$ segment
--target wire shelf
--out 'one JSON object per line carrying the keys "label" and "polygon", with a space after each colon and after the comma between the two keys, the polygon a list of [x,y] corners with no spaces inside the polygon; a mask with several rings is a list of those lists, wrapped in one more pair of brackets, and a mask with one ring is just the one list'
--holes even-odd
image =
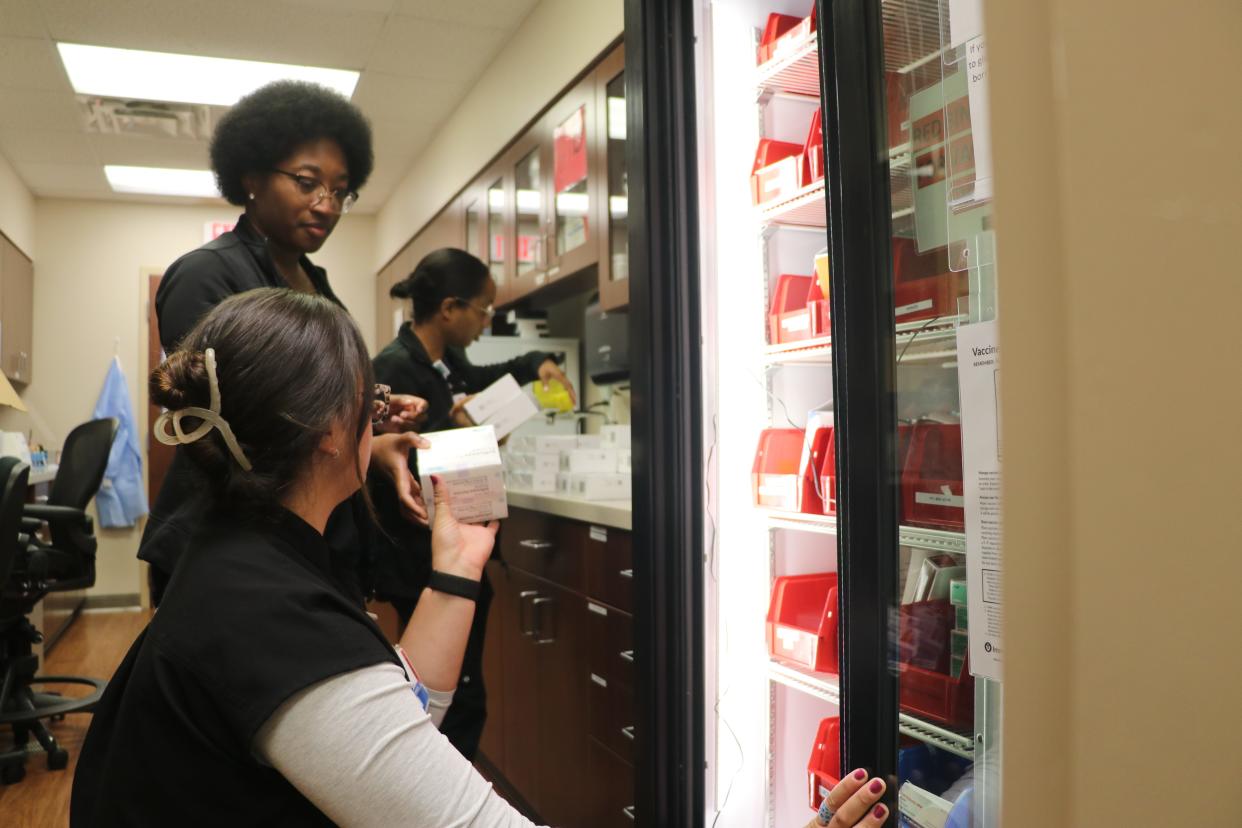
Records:
{"label": "wire shelf", "polygon": [[835,705],[840,705],[839,675],[820,673],[770,660],[768,668],[768,673],[770,680]]}
{"label": "wire shelf", "polygon": [[928,744],[941,748],[958,756],[968,759],[974,759],[973,740],[970,736],[957,733],[902,712],[899,716],[899,732]]}
{"label": "wire shelf", "polygon": [[820,81],[817,37],[813,34],[794,51],[759,66],[757,72],[757,86],[763,90],[775,93],[783,92],[814,97],[818,100],[820,93]]}
{"label": "wire shelf", "polygon": [[831,364],[831,336],[825,336],[796,342],[767,346],[764,351],[764,360],[767,365],[788,364]]}
{"label": "wire shelf", "polygon": [[783,529],[832,535],[837,535],[837,524],[836,517],[824,515],[768,509],[760,509],[769,529]]}
{"label": "wire shelf", "polygon": [[760,219],[765,222],[776,224],[822,228],[827,229],[827,215],[825,182],[821,180],[799,190],[796,194],[785,200],[759,208]]}

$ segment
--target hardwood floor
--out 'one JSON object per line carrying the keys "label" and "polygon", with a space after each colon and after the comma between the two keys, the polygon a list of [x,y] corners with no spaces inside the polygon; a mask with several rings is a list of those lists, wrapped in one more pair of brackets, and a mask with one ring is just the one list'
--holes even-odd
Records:
{"label": "hardwood floor", "polygon": [[[50,724],[50,728],[60,744],[70,755],[70,764],[66,770],[48,771],[44,754],[40,751],[31,755],[26,764],[27,772],[24,780],[14,785],[0,787],[0,825],[30,828],[67,825],[72,776],[81,744],[90,720],[89,715],[69,715],[64,721]],[[95,678],[109,678],[149,619],[149,612],[135,611],[87,612],[73,622],[41,667],[41,674],[89,676]],[[11,738],[8,732],[1,732],[0,743],[7,747]],[[73,692],[66,686],[66,694]]]}

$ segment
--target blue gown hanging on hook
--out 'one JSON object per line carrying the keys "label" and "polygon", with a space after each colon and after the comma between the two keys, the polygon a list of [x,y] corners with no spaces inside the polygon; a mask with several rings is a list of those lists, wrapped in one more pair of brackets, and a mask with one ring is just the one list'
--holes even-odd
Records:
{"label": "blue gown hanging on hook", "polygon": [[119,358],[113,357],[103,388],[93,413],[94,418],[116,417],[120,425],[111,449],[103,483],[96,496],[96,503],[100,525],[107,528],[130,527],[149,512],[143,480],[142,461],[138,432],[130,400],[127,383]]}

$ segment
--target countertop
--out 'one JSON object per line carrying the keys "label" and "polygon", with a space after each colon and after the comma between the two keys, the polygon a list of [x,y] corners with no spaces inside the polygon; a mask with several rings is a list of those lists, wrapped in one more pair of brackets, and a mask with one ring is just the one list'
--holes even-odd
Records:
{"label": "countertop", "polygon": [[509,489],[507,494],[509,506],[540,512],[579,521],[628,531],[632,530],[632,510],[631,501],[589,501],[556,495]]}

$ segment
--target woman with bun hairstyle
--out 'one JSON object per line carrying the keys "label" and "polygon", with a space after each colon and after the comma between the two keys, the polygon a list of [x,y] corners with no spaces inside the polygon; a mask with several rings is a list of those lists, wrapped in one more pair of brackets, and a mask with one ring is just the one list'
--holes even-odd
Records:
{"label": "woman with bun hairstyle", "polygon": [[[508,373],[521,385],[536,381],[560,381],[573,397],[575,390],[550,353],[532,352],[504,363],[477,367],[466,358],[465,350],[491,323],[497,287],[483,261],[457,248],[443,248],[427,254],[408,277],[391,288],[391,296],[412,301],[413,318],[373,360],[377,381],[389,385],[394,393],[413,395],[427,401],[428,409],[422,429],[424,433],[471,425],[462,406],[465,401]],[[403,624],[411,616],[426,584],[430,563],[431,536],[427,529],[405,519],[391,487],[381,480],[371,488],[382,528],[395,543],[382,538],[377,542],[376,593],[393,604]],[[454,703],[441,729],[467,758],[474,758],[486,715],[486,697],[482,677],[482,649],[491,588],[485,579]]]}
{"label": "woman with bun hairstyle", "polygon": [[501,800],[435,727],[451,699],[483,571],[497,527],[458,525],[447,501],[438,502],[431,552],[435,575],[397,648],[391,645],[366,611],[362,595],[323,535],[331,512],[362,488],[370,456],[373,421],[384,414],[372,394],[373,376],[363,338],[346,312],[327,298],[285,289],[261,289],[225,299],[201,321],[150,378],[151,397],[167,409],[154,426],[160,440],[179,444],[207,482],[210,503],[169,584],[161,606],[115,673],[95,713],[77,765],[71,804],[72,825],[313,825],[526,826],[531,824]]}
{"label": "woman with bun hairstyle", "polygon": [[[334,91],[307,82],[277,81],[241,98],[220,121],[211,139],[210,159],[221,194],[231,203],[245,209],[233,230],[179,258],[166,270],[154,299],[163,351],[171,354],[198,320],[227,297],[256,288],[285,287],[320,296],[341,307],[323,269],[314,265],[307,256],[319,250],[344,214],[354,205],[373,168],[372,133],[364,116],[352,103]],[[152,600],[157,605],[186,541],[202,511],[198,474],[179,449],[151,511],[138,554],[151,565]],[[373,444],[375,465],[394,480],[406,513],[425,521],[426,515],[416,483],[406,469],[405,456],[419,441],[414,434],[387,434]],[[353,500],[333,520],[329,535],[342,548],[356,548],[359,503]],[[379,427],[379,431],[408,431],[425,405],[419,400],[398,396],[391,419]],[[294,373],[317,354],[308,352],[287,367]]]}

